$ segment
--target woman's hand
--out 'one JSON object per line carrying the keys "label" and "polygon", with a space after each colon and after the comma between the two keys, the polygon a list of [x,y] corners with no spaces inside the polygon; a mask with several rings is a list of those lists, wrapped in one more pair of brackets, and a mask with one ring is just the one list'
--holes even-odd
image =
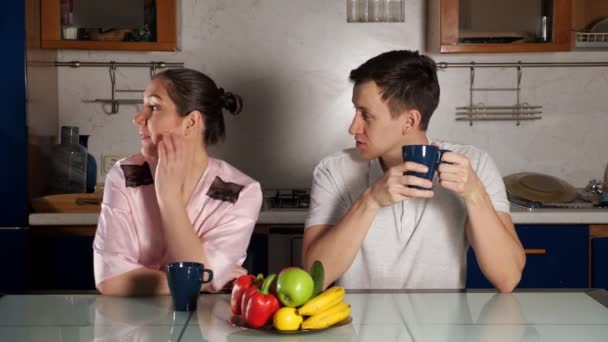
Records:
{"label": "woman's hand", "polygon": [[185,205],[185,201],[183,197],[184,183],[188,169],[189,171],[193,158],[194,147],[186,141],[184,137],[176,133],[168,132],[159,136],[158,149],[158,161],[155,173],[155,185],[156,193],[159,204],[168,201]]}
{"label": "woman's hand", "polygon": [[410,175],[404,175],[405,172],[412,171],[422,173],[427,172],[428,168],[424,165],[408,161],[393,167],[386,171],[383,177],[378,180],[368,189],[367,193],[373,204],[378,207],[385,207],[404,200],[412,198],[429,198],[433,197],[433,190],[422,190],[409,187],[410,185],[417,186],[424,188],[432,188],[432,182],[426,179]]}

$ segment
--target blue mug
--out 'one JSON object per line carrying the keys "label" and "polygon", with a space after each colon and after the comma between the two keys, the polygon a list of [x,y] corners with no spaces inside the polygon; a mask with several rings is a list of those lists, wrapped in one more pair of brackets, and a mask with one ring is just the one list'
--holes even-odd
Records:
{"label": "blue mug", "polygon": [[[195,262],[175,262],[167,265],[167,274],[168,284],[173,301],[174,311],[192,311],[196,310],[197,302],[201,287],[203,284],[211,282],[213,278],[213,272],[209,269],[205,269],[203,264]],[[206,272],[208,274],[206,280],[203,279]]]}
{"label": "blue mug", "polygon": [[[442,157],[444,152],[449,152],[449,150],[444,150],[432,145],[406,145],[402,147],[403,161],[410,161],[428,166],[428,171],[424,173],[408,171],[404,174],[411,175],[421,178],[427,179],[432,181],[433,177],[438,166],[443,162]],[[422,190],[431,190],[431,188],[427,188],[411,185],[410,187]]]}

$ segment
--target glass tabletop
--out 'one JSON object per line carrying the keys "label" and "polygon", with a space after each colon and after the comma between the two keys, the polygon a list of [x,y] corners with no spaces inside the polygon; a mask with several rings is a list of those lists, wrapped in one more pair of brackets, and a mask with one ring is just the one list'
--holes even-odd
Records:
{"label": "glass tabletop", "polygon": [[173,312],[171,298],[167,296],[151,297],[125,298],[95,295],[9,295],[0,298],[0,341],[64,341],[68,342],[85,341],[178,341],[179,337],[190,317],[189,313]]}
{"label": "glass tabletop", "polygon": [[352,323],[326,331],[296,335],[282,335],[266,331],[252,330],[235,326],[230,323],[229,295],[202,294],[199,298],[197,311],[192,313],[172,312],[170,297],[122,298],[93,295],[39,295],[7,296],[0,298],[0,341],[226,341],[280,340],[285,341],[381,341],[385,340],[410,341],[605,341],[608,334],[608,292],[604,290],[592,291],[541,291],[504,294],[487,291],[427,291],[423,292],[391,291],[349,291],[345,299],[352,307]]}

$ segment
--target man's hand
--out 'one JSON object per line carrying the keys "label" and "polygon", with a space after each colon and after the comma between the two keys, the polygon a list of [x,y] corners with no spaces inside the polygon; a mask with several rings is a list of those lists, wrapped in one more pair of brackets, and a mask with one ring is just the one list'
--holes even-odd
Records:
{"label": "man's hand", "polygon": [[[485,190],[483,185],[472,168],[468,159],[465,155],[451,151],[443,152],[442,159],[444,163],[442,163],[438,166],[438,173],[440,185],[458,195],[466,201],[470,200],[474,195],[480,191],[484,192]],[[440,147],[438,143],[433,142],[434,146]]]}
{"label": "man's hand", "polygon": [[183,190],[186,173],[189,169],[193,159],[193,146],[186,141],[183,137],[176,133],[169,132],[162,135],[158,144],[158,162],[155,174],[155,187],[157,198],[159,203],[164,200],[175,201],[184,201],[183,196]]}
{"label": "man's hand", "polygon": [[432,181],[411,175],[404,175],[405,172],[412,171],[422,173],[427,172],[428,168],[424,165],[412,162],[405,162],[405,163],[392,167],[385,173],[383,177],[376,181],[367,191],[372,204],[378,208],[385,207],[401,201],[413,198],[429,198],[433,197],[433,190],[423,190],[407,187],[411,185],[427,188],[432,188]]}

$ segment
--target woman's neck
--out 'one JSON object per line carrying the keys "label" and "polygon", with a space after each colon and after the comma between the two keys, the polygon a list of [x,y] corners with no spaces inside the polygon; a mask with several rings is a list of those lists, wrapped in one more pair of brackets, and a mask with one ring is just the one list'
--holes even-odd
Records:
{"label": "woman's neck", "polygon": [[209,157],[207,151],[205,147],[201,145],[200,147],[196,147],[194,152],[194,156],[192,161],[189,165],[188,169],[186,172],[186,178],[184,181],[184,186],[182,190],[183,200],[186,205],[189,201],[193,192],[207,168],[208,167]]}

